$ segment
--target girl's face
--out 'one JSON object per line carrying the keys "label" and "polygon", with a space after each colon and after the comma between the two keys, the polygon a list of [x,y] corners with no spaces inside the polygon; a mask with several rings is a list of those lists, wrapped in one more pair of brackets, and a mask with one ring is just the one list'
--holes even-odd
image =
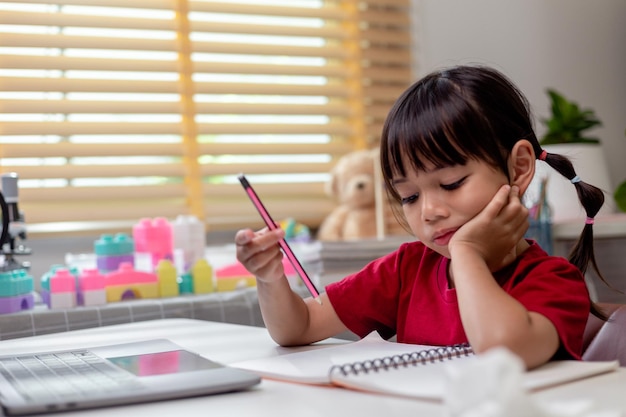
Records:
{"label": "girl's face", "polygon": [[[484,209],[502,185],[509,183],[505,174],[485,162],[470,159],[466,165],[456,165],[440,168],[427,164],[425,171],[414,171],[409,168],[406,177],[394,176],[393,183],[402,200],[402,207],[407,222],[415,236],[428,247],[449,259],[448,243],[458,229]],[[405,161],[405,167],[411,167],[410,161]]]}

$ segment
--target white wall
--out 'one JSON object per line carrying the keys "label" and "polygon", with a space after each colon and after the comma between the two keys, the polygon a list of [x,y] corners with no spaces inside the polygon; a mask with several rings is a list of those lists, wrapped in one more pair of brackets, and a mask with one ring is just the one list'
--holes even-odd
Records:
{"label": "white wall", "polygon": [[549,102],[545,89],[551,86],[582,107],[594,109],[603,126],[588,132],[603,141],[613,188],[626,178],[626,0],[413,0],[414,11],[415,65],[416,78],[442,66],[472,63],[490,64],[508,75],[520,88],[530,101],[536,120],[537,131],[540,136],[545,129],[539,120],[549,114]]}

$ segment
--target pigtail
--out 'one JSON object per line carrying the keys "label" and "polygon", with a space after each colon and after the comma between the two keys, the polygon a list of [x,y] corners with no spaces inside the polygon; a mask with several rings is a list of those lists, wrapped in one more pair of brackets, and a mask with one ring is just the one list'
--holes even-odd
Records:
{"label": "pigtail", "polygon": [[[603,192],[598,188],[581,180],[576,173],[574,168],[570,160],[564,156],[558,154],[548,153],[542,149],[538,159],[542,160],[570,181],[575,186],[579,200],[585,211],[587,216],[584,227],[578,240],[568,257],[569,261],[579,269],[584,276],[590,264],[603,283],[613,290],[622,292],[612,287],[600,272],[595,259],[594,246],[593,229],[594,219],[604,203],[605,197]],[[592,302],[591,305],[591,313],[597,317],[607,321],[606,315]]]}

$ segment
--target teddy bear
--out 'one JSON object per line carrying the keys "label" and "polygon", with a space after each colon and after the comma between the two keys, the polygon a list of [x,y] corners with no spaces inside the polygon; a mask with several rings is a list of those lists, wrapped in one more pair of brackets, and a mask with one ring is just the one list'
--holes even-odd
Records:
{"label": "teddy bear", "polygon": [[[378,149],[371,150],[357,150],[344,155],[340,158],[330,172],[331,176],[330,181],[326,183],[326,192],[338,202],[338,206],[324,219],[317,232],[316,239],[323,241],[330,241],[353,240],[367,238],[373,238],[377,236],[375,175],[375,159],[379,157]],[[394,216],[387,195],[383,192],[383,213],[385,234],[406,233]]]}

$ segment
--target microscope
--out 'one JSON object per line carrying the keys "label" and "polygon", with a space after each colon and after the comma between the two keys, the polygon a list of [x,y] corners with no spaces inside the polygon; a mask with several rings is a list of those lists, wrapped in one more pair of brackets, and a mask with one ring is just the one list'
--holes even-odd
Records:
{"label": "microscope", "polygon": [[26,227],[23,214],[19,211],[18,204],[18,175],[15,173],[6,173],[0,175],[0,204],[2,219],[2,227],[0,235],[0,272],[6,272],[18,269],[30,269],[30,262],[18,262],[14,257],[21,255],[29,255],[32,251],[24,245],[17,243],[17,239],[26,240]]}

